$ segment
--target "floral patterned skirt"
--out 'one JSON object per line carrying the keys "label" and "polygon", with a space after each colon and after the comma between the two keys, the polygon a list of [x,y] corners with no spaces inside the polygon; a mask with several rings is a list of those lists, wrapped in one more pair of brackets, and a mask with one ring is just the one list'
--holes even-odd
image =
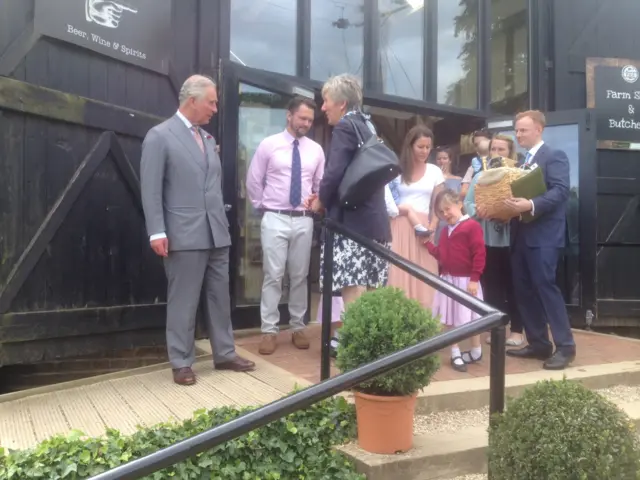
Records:
{"label": "floral patterned skirt", "polygon": [[[372,288],[379,288],[387,285],[389,266],[387,261],[379,257],[365,247],[339,234],[335,234],[333,252],[334,259],[332,292],[338,292],[346,287],[357,286]],[[323,265],[324,259],[324,244],[321,248],[321,259],[320,286],[324,293]],[[375,242],[389,249],[391,248],[391,243]]]}

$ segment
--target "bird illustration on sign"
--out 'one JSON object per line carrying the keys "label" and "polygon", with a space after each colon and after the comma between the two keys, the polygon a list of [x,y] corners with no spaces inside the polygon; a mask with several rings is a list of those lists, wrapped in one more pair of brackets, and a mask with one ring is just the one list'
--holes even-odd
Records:
{"label": "bird illustration on sign", "polygon": [[118,28],[120,22],[123,14],[126,12],[137,14],[139,10],[120,1],[108,0],[85,0],[85,13],[87,22],[91,23],[92,22],[108,28]]}

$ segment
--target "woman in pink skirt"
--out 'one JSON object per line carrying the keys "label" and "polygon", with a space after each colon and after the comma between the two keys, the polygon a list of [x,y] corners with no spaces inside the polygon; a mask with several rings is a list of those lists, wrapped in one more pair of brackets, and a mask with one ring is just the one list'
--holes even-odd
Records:
{"label": "woman in pink skirt", "polygon": [[[459,194],[448,188],[437,195],[435,203],[435,210],[439,217],[447,223],[447,227],[442,230],[437,246],[430,241],[425,244],[432,256],[438,260],[441,278],[457,287],[482,299],[482,291],[479,281],[485,267],[486,255],[483,230],[479,223],[462,212],[463,206]],[[466,324],[478,318],[477,314],[437,290],[434,300],[433,314],[440,315],[443,324],[454,327]],[[461,353],[458,344],[452,346],[451,364],[454,369],[461,372],[467,372],[467,364],[478,363],[482,358],[480,335],[471,338],[472,349]]]}

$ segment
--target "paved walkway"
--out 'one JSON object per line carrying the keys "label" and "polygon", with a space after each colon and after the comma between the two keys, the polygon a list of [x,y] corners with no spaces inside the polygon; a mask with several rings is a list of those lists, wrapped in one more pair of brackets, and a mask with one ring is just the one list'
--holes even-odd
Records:
{"label": "paved walkway", "polygon": [[[227,406],[256,406],[271,402],[291,392],[295,386],[306,386],[304,380],[298,379],[289,373],[247,352],[239,351],[240,354],[256,361],[258,368],[252,373],[238,373],[213,370],[211,356],[201,357],[193,367],[199,379],[194,386],[182,387],[173,383],[169,366],[165,365],[141,369],[143,373],[125,372],[87,379],[34,390],[0,396],[0,445],[5,448],[20,449],[30,447],[55,434],[64,434],[75,429],[79,430],[90,436],[98,436],[104,433],[107,426],[125,433],[133,433],[138,425],[150,426],[171,420],[183,420],[191,417],[196,410]],[[199,348],[211,352],[206,340],[199,343]]]}
{"label": "paved walkway", "polygon": [[[613,363],[627,361],[640,360],[640,340],[575,330],[574,334],[577,345],[577,357],[572,366],[576,367],[590,365]],[[273,355],[261,357],[272,363],[312,383],[319,383],[320,361],[320,345],[321,329],[319,324],[311,324],[308,329],[311,342],[310,350],[304,351],[298,350],[291,344],[290,333],[284,331],[279,334],[279,347]],[[467,373],[456,372],[449,365],[449,350],[440,352],[441,358],[441,367],[434,377],[434,381],[458,380],[466,378],[484,377],[489,375],[489,345],[483,343],[483,347],[485,358],[480,364],[470,366]],[[541,370],[542,363],[538,361],[517,359],[507,357],[506,374],[526,373]],[[259,334],[237,340],[238,345],[258,356]],[[332,375],[338,374],[338,370],[332,365]],[[483,341],[487,335],[483,335]]]}

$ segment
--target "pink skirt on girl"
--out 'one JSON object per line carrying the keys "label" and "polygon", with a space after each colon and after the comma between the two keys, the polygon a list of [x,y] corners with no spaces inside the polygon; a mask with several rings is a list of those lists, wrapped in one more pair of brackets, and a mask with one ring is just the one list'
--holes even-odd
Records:
{"label": "pink skirt on girl", "polygon": [[[479,315],[443,293],[437,290],[434,298],[433,315],[440,315],[442,324],[455,327],[463,325],[479,318]],[[451,284],[466,292],[470,281],[470,277],[454,277],[450,275],[441,275],[441,279]],[[477,298],[483,300],[482,288],[478,281],[478,289]]]}

